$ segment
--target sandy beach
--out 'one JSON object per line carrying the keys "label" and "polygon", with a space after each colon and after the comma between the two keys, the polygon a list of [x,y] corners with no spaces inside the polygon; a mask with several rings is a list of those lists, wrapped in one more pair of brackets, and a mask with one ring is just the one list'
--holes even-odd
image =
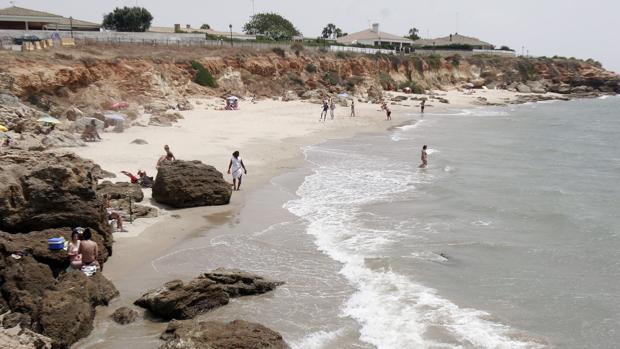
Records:
{"label": "sandy beach", "polygon": [[[181,112],[184,118],[170,127],[131,127],[120,133],[104,132],[102,141],[80,148],[70,150],[85,158],[92,159],[105,169],[118,175],[113,181],[128,181],[119,171],[135,172],[141,169],[154,176],[156,161],[163,152],[163,144],[169,144],[177,159],[202,161],[225,173],[232,151],[239,150],[248,170],[241,191],[234,193],[230,205],[176,210],[164,208],[151,200],[150,188],[145,190],[145,204],[159,207],[158,218],[139,219],[132,224],[126,224],[128,232],[115,232],[114,254],[107,262],[103,272],[116,286],[122,294],[108,307],[98,309],[94,333],[76,345],[80,347],[93,348],[111,348],[105,338],[113,337],[124,328],[112,326],[108,316],[118,307],[131,305],[142,293],[169,281],[169,277],[159,273],[152,262],[167,253],[176,245],[218,226],[236,224],[240,210],[244,205],[247,194],[267,183],[275,176],[293,170],[303,162],[302,148],[328,140],[349,138],[361,133],[380,132],[421,118],[417,101],[408,100],[389,105],[393,112],[391,121],[385,121],[385,114],[377,104],[355,103],[357,117],[349,117],[350,108],[338,106],[335,119],[319,122],[320,105],[302,101],[285,102],[265,100],[254,103],[242,101],[240,110],[234,111],[217,110],[222,104],[221,99],[193,99],[193,110]],[[426,104],[426,115],[474,107],[477,98],[483,96],[491,103],[504,103],[517,95],[508,91],[488,90],[470,96],[458,91],[435,91],[436,95],[449,100],[449,104],[431,102]],[[166,324],[147,321],[139,322],[145,333],[161,332]],[[136,139],[146,140],[147,144],[140,145],[130,143]],[[411,150],[411,158],[417,158],[417,150]],[[154,343],[146,342],[144,347],[156,347]],[[389,98],[402,94],[391,93]],[[224,175],[230,181],[230,175]]]}

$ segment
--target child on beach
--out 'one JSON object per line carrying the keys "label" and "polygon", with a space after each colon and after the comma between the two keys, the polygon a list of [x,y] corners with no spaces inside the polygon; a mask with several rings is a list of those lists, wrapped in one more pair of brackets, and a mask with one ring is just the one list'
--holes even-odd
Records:
{"label": "child on beach", "polygon": [[163,163],[168,162],[172,162],[176,160],[175,156],[173,154],[170,150],[169,146],[166,144],[164,147],[166,154],[160,157],[157,163],[157,166],[155,167],[159,168]]}
{"label": "child on beach", "polygon": [[336,107],[336,105],[333,99],[330,99],[330,103],[329,108],[330,108],[331,120],[335,119],[334,118],[334,114]]}
{"label": "child on beach", "polygon": [[355,114],[355,102],[352,98],[351,103],[351,112],[350,116],[353,117],[357,116]]}
{"label": "child on beach", "polygon": [[421,157],[422,164],[419,165],[419,168],[426,168],[427,166],[427,145],[422,146]]}
{"label": "child on beach", "polygon": [[[247,173],[246,168],[240,156],[239,150],[232,153],[232,157],[229,163],[228,170],[228,174],[232,174],[233,178],[233,190],[238,192],[242,181],[242,175]],[[232,173],[231,171],[232,168]]]}
{"label": "child on beach", "polygon": [[388,106],[386,102],[383,102],[381,108],[385,110],[386,114],[386,119],[387,121],[391,120],[391,111]]}

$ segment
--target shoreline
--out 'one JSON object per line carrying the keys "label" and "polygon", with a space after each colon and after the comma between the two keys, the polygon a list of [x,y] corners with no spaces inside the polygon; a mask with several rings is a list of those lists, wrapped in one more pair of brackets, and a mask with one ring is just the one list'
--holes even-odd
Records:
{"label": "shoreline", "polygon": [[[301,167],[303,163],[303,148],[330,140],[352,138],[361,133],[380,133],[409,123],[414,120],[420,120],[411,116],[417,109],[395,105],[390,107],[395,111],[392,123],[385,124],[383,115],[375,111],[379,107],[373,104],[356,104],[356,110],[374,114],[351,118],[342,116],[333,121],[342,123],[334,129],[318,132],[314,129],[308,133],[294,137],[281,138],[268,146],[262,145],[262,150],[268,152],[283,151],[257,165],[253,159],[247,163],[250,175],[240,191],[234,193],[230,205],[215,207],[201,207],[188,209],[160,211],[160,217],[139,221],[135,228],[131,225],[128,233],[115,233],[114,254],[105,265],[104,274],[114,283],[121,293],[120,297],[116,299],[107,308],[99,308],[95,321],[95,329],[91,335],[76,344],[90,348],[106,348],[105,342],[100,342],[110,321],[108,317],[119,306],[130,306],[139,295],[168,281],[166,277],[161,278],[152,263],[176,245],[225,224],[233,225],[245,203],[245,197],[268,185],[273,178]],[[461,103],[444,105],[438,104],[427,110],[427,115],[444,112],[450,109],[470,109],[482,106]],[[87,156],[88,148],[78,150],[80,156],[90,158],[107,170],[124,164],[107,164],[94,157]],[[299,104],[305,104],[305,107],[318,110],[318,105],[302,102],[268,102],[286,109],[286,104],[292,103],[291,109],[299,108]],[[182,120],[178,128],[183,129],[183,123],[190,119],[200,117],[198,113],[213,112],[202,110],[194,110],[183,113],[186,120]],[[262,140],[250,137],[240,149],[244,155],[244,148],[251,147],[260,148]],[[128,135],[104,134],[105,142],[113,143],[116,138],[126,139]],[[166,324],[152,323],[147,325],[161,329]],[[360,125],[355,119],[369,119],[373,119]],[[145,200],[150,199],[150,190],[145,190],[145,196]],[[148,133],[152,126],[144,130],[139,134]],[[356,122],[353,128],[348,120]],[[219,111],[219,113],[232,113],[236,112]],[[93,338],[101,338],[93,343]],[[221,171],[225,173],[220,166],[216,166]],[[172,143],[172,150],[176,149]]]}

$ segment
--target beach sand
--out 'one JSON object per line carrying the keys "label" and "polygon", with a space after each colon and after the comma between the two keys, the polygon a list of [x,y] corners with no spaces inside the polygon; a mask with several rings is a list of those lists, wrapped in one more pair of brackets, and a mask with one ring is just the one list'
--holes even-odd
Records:
{"label": "beach sand", "polygon": [[[146,189],[144,203],[160,208],[159,217],[139,220],[127,225],[128,233],[115,232],[114,254],[106,264],[103,273],[119,288],[120,296],[108,307],[99,307],[94,328],[92,335],[75,345],[81,348],[114,348],[109,339],[128,329],[110,324],[109,315],[118,307],[131,305],[141,294],[170,280],[169,276],[157,271],[152,262],[171,251],[175,245],[199,235],[211,228],[227,224],[234,225],[238,219],[239,210],[243,207],[246,195],[279,174],[292,171],[303,163],[302,148],[328,139],[349,138],[359,133],[378,132],[421,118],[417,101],[408,100],[396,105],[390,104],[393,121],[387,121],[378,104],[355,103],[357,117],[349,117],[350,108],[337,106],[335,120],[318,121],[321,105],[300,101],[285,102],[269,100],[256,102],[240,101],[241,110],[233,111],[215,110],[214,106],[222,106],[222,99],[194,99],[194,110],[181,112],[184,118],[170,127],[130,127],[123,133],[102,133],[103,141],[72,150],[83,157],[93,160],[106,170],[117,174],[115,181],[128,181],[119,171],[126,170],[134,173],[143,168],[151,176],[156,176],[155,163],[163,153],[163,144],[168,144],[177,159],[202,161],[225,173],[232,151],[239,150],[248,170],[240,192],[234,192],[230,205],[175,210],[162,207],[151,200],[150,189]],[[445,110],[471,108],[477,97],[484,96],[490,103],[503,103],[516,97],[514,92],[491,90],[479,90],[475,95],[466,95],[458,91],[435,91],[438,96],[448,99],[450,103],[427,102],[426,114],[440,113]],[[167,324],[147,321],[131,325],[136,336],[146,336],[140,347],[155,349],[158,345],[157,336]],[[142,139],[149,143],[143,145],[131,144],[134,139]],[[260,217],[244,217],[244,219],[260,219]],[[227,180],[232,181],[229,175],[224,174]],[[393,96],[400,93],[389,93]]]}

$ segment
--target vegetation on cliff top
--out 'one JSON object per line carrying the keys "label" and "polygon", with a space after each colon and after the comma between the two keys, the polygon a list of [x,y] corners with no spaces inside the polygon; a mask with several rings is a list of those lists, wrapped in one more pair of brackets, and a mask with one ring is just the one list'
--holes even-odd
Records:
{"label": "vegetation on cliff top", "polygon": [[200,63],[196,61],[191,61],[191,65],[194,70],[196,70],[196,74],[193,80],[196,83],[202,86],[214,88],[217,87],[217,83],[211,73]]}

